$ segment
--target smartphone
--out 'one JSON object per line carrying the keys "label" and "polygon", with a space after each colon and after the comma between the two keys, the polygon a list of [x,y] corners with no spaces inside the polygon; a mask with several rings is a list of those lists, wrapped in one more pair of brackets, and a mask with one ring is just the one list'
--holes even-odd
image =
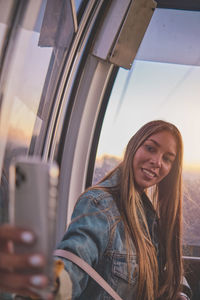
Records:
{"label": "smartphone", "polygon": [[10,223],[26,229],[32,230],[36,236],[36,241],[34,245],[28,248],[25,246],[21,246],[15,245],[15,253],[22,253],[40,253],[44,254],[47,260],[46,268],[44,272],[49,277],[53,276],[53,258],[52,254],[55,247],[56,236],[56,222],[57,210],[58,188],[59,169],[56,163],[46,162],[42,161],[40,157],[17,157],[11,164],[9,172],[9,211]]}

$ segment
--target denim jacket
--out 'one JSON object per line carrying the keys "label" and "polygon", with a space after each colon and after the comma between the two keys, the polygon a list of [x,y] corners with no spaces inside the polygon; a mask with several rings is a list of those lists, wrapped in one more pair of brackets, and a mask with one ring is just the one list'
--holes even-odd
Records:
{"label": "denim jacket", "polygon": [[[76,205],[72,217],[72,221],[63,239],[57,248],[67,250],[74,253],[83,259],[92,266],[123,299],[132,300],[136,296],[137,282],[137,260],[136,251],[134,245],[132,244],[131,254],[129,258],[130,264],[130,276],[128,271],[124,226],[121,220],[119,211],[111,194],[102,190],[89,190],[82,195]],[[109,300],[113,298],[106,293],[99,285],[77,266],[64,258],[63,262],[72,282],[72,300],[79,299],[84,300],[89,299],[98,300],[102,299]],[[149,228],[151,236],[157,250],[158,250],[157,233],[155,223],[157,219],[156,214],[151,204],[146,195],[143,198]],[[119,175],[116,171],[111,179],[107,180],[100,185],[104,186],[114,186],[119,179]]]}

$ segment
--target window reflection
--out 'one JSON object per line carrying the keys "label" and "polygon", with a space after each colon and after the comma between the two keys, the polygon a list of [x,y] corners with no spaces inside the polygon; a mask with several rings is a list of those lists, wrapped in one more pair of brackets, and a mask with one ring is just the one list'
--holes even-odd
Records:
{"label": "window reflection", "polygon": [[4,46],[4,42],[6,38],[6,33],[9,26],[9,24],[11,12],[13,6],[13,2],[12,0],[8,0],[6,1],[1,1],[0,19],[0,60],[1,62],[1,57],[3,48]]}
{"label": "window reflection", "polygon": [[3,42],[5,38],[7,27],[7,25],[2,23],[0,23],[0,58],[2,53],[4,43]]}
{"label": "window reflection", "polygon": [[[2,88],[3,99],[0,123],[0,138],[1,142],[0,165],[0,170],[2,165],[4,156],[5,153],[5,169],[7,170],[10,160],[13,156],[26,153],[30,144],[35,122],[37,118],[37,112],[38,108],[46,75],[52,52],[52,48],[38,48],[39,32],[44,12],[46,1],[35,1],[33,0],[28,2],[24,16],[17,28],[17,38],[16,36],[14,51],[10,54],[11,59],[9,63],[9,69],[5,71],[6,73],[6,80],[5,84]],[[40,119],[38,124],[42,122]]]}
{"label": "window reflection", "polygon": [[[200,94],[199,85],[200,67],[187,64],[179,64],[162,62],[135,60],[131,70],[120,70],[116,79],[105,116],[99,143],[94,172],[93,183],[97,182],[101,178],[120,161],[125,147],[131,137],[142,125],[151,120],[158,119],[162,119],[174,123],[180,130],[183,136],[184,148],[184,168],[183,172],[184,188],[184,201],[183,205],[184,213],[184,253],[188,255],[200,256],[200,243],[199,236],[200,224],[199,220],[200,210],[199,190],[200,184],[200,122],[199,118],[200,104],[199,98]],[[147,40],[151,34],[149,30],[146,34]],[[142,45],[140,49],[145,49]]]}

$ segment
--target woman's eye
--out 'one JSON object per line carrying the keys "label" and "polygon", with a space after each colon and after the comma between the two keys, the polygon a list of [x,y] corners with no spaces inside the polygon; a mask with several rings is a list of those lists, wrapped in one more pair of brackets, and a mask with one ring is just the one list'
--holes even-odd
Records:
{"label": "woman's eye", "polygon": [[153,146],[149,145],[145,145],[147,151],[152,152],[156,151],[155,150],[155,148]]}
{"label": "woman's eye", "polygon": [[168,163],[172,163],[172,161],[170,157],[166,156],[167,157],[163,157],[163,160]]}

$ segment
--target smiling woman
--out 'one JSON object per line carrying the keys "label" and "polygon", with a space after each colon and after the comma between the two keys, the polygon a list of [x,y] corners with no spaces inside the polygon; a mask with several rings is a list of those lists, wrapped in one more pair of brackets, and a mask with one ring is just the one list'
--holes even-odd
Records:
{"label": "smiling woman", "polygon": [[[167,120],[176,125],[181,132],[184,144],[183,173],[183,237],[184,255],[192,257],[200,257],[200,241],[199,236],[200,224],[199,220],[200,210],[199,190],[200,182],[200,140],[199,135],[200,129],[199,110],[200,112],[199,90],[200,62],[199,57],[200,41],[198,33],[196,31],[200,24],[199,11],[174,10],[170,9],[157,9],[153,17],[142,42],[131,70],[119,70],[112,92],[104,119],[99,143],[93,182],[97,182],[98,177],[99,178],[114,167],[122,157],[123,151],[132,134],[136,132],[140,127],[144,123],[154,119],[158,119]],[[192,5],[192,1],[186,1],[188,5]],[[197,300],[199,298],[199,287],[198,292]],[[200,277],[194,274],[194,278]],[[183,1],[180,1],[181,6]]]}
{"label": "smiling woman", "polygon": [[[72,222],[58,248],[69,250],[85,260],[95,268],[123,299],[143,299],[147,300],[162,299],[169,299],[173,300],[182,299],[180,293],[184,291],[181,283],[183,275],[181,237],[182,193],[181,195],[182,157],[183,151],[181,134],[173,124],[164,121],[159,120],[148,123],[138,130],[128,143],[122,162],[107,175],[95,186],[90,188],[81,196],[76,205],[72,218]],[[93,299],[100,299],[104,297],[103,291],[89,282],[86,274],[79,270],[75,271],[73,263],[64,260],[66,270],[72,279],[73,297],[79,299],[88,299],[91,294]],[[154,197],[152,203],[148,198],[146,189],[156,186]]]}
{"label": "smiling woman", "polygon": [[[96,270],[119,295],[122,299],[155,300],[167,299],[174,300],[187,299],[186,290],[190,296],[190,290],[183,281],[183,276],[181,235],[182,197],[181,189],[182,167],[182,154],[183,150],[181,134],[175,126],[165,121],[157,120],[148,123],[141,127],[128,143],[122,162],[108,174],[96,185],[86,190],[80,197],[75,206],[71,222],[62,240],[58,245],[58,249],[69,251],[81,258]],[[35,253],[21,257],[16,253],[1,253],[0,271],[6,281],[0,282],[0,288],[8,289],[26,296],[35,285],[43,287],[46,277],[37,275],[42,280],[38,283],[33,280],[34,276],[30,277],[30,271],[34,272],[36,266],[30,266],[30,262]],[[79,299],[83,300],[90,299],[98,300],[107,298],[106,292],[96,283],[88,279],[88,274],[83,271],[59,252],[57,259],[61,259],[60,263],[63,267],[62,272],[58,276],[59,288],[56,292],[60,299],[65,299],[64,294],[72,288],[72,299]],[[8,240],[20,235],[17,228],[0,227],[0,244],[8,242]],[[147,195],[147,189],[156,186],[154,197],[152,203]],[[10,264],[5,267],[4,260],[9,258]],[[20,266],[13,265],[20,259]],[[15,284],[8,277],[17,279]],[[31,283],[28,291],[26,282]],[[23,275],[25,271],[29,271],[28,275]],[[18,243],[23,243],[19,236]]]}

